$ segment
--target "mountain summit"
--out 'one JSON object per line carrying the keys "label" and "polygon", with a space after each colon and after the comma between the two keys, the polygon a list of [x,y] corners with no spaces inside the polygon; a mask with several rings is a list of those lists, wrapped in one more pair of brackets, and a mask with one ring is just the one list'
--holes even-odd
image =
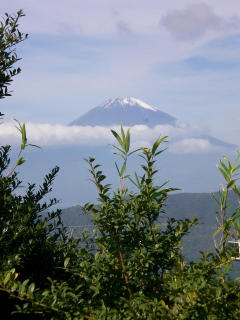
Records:
{"label": "mountain summit", "polygon": [[122,124],[126,126],[132,126],[141,124],[149,127],[153,127],[157,125],[167,125],[177,126],[177,119],[166,113],[159,110],[158,108],[151,106],[140,100],[132,97],[121,98],[111,99],[105,102],[105,103],[94,108],[82,116],[73,121],[70,125],[79,125],[84,126],[88,125],[93,126],[99,125],[100,126],[109,126]]}

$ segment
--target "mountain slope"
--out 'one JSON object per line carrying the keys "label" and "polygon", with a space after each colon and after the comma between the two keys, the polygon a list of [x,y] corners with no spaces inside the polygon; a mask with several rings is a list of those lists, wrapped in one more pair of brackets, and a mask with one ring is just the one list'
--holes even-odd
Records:
{"label": "mountain slope", "polygon": [[107,102],[101,105],[94,108],[82,116],[70,123],[70,125],[80,125],[84,126],[88,125],[93,126],[109,126],[121,124],[128,126],[132,126],[142,124],[151,127],[162,124],[168,124],[173,126],[177,126],[177,119],[166,113],[161,111],[157,108],[149,105],[135,98],[124,98],[122,99],[118,98],[116,99],[108,100]]}

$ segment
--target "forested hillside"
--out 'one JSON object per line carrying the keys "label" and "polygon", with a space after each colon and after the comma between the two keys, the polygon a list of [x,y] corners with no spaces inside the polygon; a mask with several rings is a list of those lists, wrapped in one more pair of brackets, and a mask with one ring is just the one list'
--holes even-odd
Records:
{"label": "forested hillside", "polygon": [[[218,210],[218,206],[211,193],[172,193],[166,201],[164,208],[165,213],[161,216],[178,219],[192,219],[197,215],[199,223],[191,229],[190,233],[183,238],[183,252],[186,259],[190,260],[200,257],[200,251],[204,251],[208,249],[212,251],[214,250],[213,235],[217,228],[216,215],[216,211]],[[86,214],[83,207],[79,205],[63,209],[62,219],[64,226],[69,226],[92,225],[92,217]],[[229,201],[232,205],[232,212],[237,208],[238,204],[236,195],[231,191],[229,194]],[[74,233],[75,235],[83,229],[77,227]]]}
{"label": "forested hillside", "polygon": [[[216,211],[218,210],[218,206],[211,193],[172,193],[167,200],[163,208],[165,212],[166,217],[173,217],[177,219],[194,218],[194,216],[198,216],[199,222],[200,224],[213,226],[216,225]],[[87,224],[91,223],[91,217],[85,214],[84,213],[83,206],[79,205],[63,209],[63,213],[62,217],[64,225],[72,225]],[[229,192],[229,202],[233,205],[232,210],[236,209],[238,205],[237,198],[233,192]]]}

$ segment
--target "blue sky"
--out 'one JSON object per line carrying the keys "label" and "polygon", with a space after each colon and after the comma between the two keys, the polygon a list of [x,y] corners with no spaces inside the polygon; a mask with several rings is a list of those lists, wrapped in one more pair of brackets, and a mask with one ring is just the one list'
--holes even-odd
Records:
{"label": "blue sky", "polygon": [[14,93],[12,97],[2,102],[1,112],[6,113],[6,121],[16,118],[21,121],[57,125],[65,125],[97,105],[110,98],[129,96],[133,96],[153,105],[183,121],[226,141],[239,145],[240,99],[240,6],[238,0],[224,0],[201,1],[190,0],[174,1],[151,0],[147,1],[139,0],[97,0],[81,1],[77,0],[59,1],[11,0],[0,3],[0,13],[13,13],[22,8],[27,16],[20,22],[22,29],[29,33],[29,39],[19,46],[18,52],[23,58],[21,62],[22,74],[17,77],[12,87]]}

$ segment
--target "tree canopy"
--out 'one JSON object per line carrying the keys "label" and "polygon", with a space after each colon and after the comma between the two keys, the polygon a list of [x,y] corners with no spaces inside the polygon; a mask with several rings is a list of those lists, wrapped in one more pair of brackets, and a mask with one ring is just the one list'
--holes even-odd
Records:
{"label": "tree canopy", "polygon": [[20,60],[16,52],[16,45],[25,40],[29,36],[21,32],[18,27],[19,25],[19,19],[24,16],[22,10],[19,10],[16,15],[10,15],[6,13],[4,17],[0,23],[0,100],[8,96],[11,96],[11,91],[9,91],[9,86],[13,80],[13,77],[19,74],[22,70],[18,67],[15,67],[16,62]]}

